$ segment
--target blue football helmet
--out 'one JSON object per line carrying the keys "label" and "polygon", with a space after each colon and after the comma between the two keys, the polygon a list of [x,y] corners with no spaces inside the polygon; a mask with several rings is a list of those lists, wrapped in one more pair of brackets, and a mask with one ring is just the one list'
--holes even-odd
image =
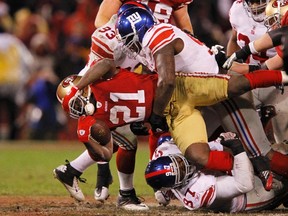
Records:
{"label": "blue football helmet", "polygon": [[178,187],[184,184],[193,177],[197,174],[195,166],[191,166],[185,157],[180,154],[170,154],[172,155],[164,156],[160,157],[155,160],[151,160],[148,164],[145,171],[145,177],[147,184],[156,190],[166,190]]}
{"label": "blue football helmet", "polygon": [[161,135],[158,140],[157,145],[158,146],[160,146],[162,143],[171,141],[172,139],[171,135],[168,135],[168,132],[167,134]]}
{"label": "blue football helmet", "polygon": [[153,13],[153,12],[149,6],[145,4],[139,3],[141,2],[134,1],[131,1],[124,3],[119,9],[117,13],[118,18],[125,10],[130,9],[134,7],[139,7],[145,9],[151,13],[152,15]]}
{"label": "blue football helmet", "polygon": [[138,54],[141,50],[141,44],[143,40],[143,38],[148,29],[157,23],[156,18],[150,12],[143,8],[137,7],[133,7],[131,8],[126,10],[119,16],[115,26],[117,33],[117,39],[127,48],[131,51],[136,53]]}

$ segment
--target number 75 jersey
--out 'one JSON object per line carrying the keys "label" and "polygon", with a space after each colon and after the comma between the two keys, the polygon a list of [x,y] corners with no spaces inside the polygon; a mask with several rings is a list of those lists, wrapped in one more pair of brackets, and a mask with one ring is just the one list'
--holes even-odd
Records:
{"label": "number 75 jersey", "polygon": [[[149,75],[140,75],[132,73],[125,69],[120,69],[120,72],[113,77],[113,78],[109,80],[101,81],[101,80],[90,85],[95,99],[96,99],[96,111],[93,117],[103,120],[109,127],[111,129],[136,121],[147,121],[151,113],[154,95],[157,83],[157,74]],[[129,83],[126,80],[128,77]]]}

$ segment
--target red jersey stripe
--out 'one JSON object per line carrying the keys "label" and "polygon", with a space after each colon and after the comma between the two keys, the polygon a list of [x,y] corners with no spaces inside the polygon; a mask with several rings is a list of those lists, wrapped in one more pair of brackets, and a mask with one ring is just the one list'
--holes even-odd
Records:
{"label": "red jersey stripe", "polygon": [[92,37],[92,44],[91,49],[93,52],[98,54],[98,55],[103,57],[104,58],[113,58],[113,51],[108,47],[110,46],[106,46],[108,45],[102,42],[102,41],[95,37]]}

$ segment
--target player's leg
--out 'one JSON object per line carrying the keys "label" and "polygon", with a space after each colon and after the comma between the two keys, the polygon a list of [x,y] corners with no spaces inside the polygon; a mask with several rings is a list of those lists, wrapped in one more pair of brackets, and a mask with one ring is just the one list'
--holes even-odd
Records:
{"label": "player's leg", "polygon": [[280,143],[284,141],[284,140],[288,140],[288,109],[287,111],[288,103],[288,93],[285,88],[283,93],[280,89],[279,89],[275,87],[272,87],[268,88],[262,88],[258,90],[257,91],[258,95],[253,92],[254,98],[261,102],[262,105],[273,106],[273,110],[275,111],[275,116],[271,118],[271,122],[273,127],[274,136],[276,143]]}
{"label": "player's leg", "polygon": [[228,94],[229,98],[235,97],[245,93],[250,90],[258,88],[263,88],[273,86],[278,86],[287,85],[288,81],[288,76],[284,71],[276,70],[259,70],[247,74],[241,75],[232,75],[230,79],[229,78],[228,90]]}
{"label": "player's leg", "polygon": [[62,183],[73,198],[78,201],[84,201],[85,199],[84,195],[82,191],[79,186],[79,180],[83,182],[83,179],[80,178],[81,174],[90,166],[95,163],[96,163],[90,156],[87,150],[85,150],[82,154],[75,159],[69,163],[68,161],[67,164],[58,166],[58,167],[53,170],[54,177],[56,178]]}
{"label": "player's leg", "polygon": [[117,207],[119,207],[128,210],[136,210],[134,211],[143,210],[149,210],[148,206],[144,203],[137,197],[133,182],[135,165],[136,154],[137,146],[137,139],[135,135],[131,132],[129,124],[116,129],[113,133],[113,137],[114,141],[118,144],[119,148],[117,152],[116,160],[116,164],[117,168],[120,187],[119,193],[117,201]]}
{"label": "player's leg", "polygon": [[[232,170],[233,160],[232,155],[227,152],[210,151],[209,146],[207,142],[207,136],[205,123],[201,114],[198,110],[194,109],[190,110],[189,107],[182,106],[181,110],[177,116],[177,118],[172,121],[173,123],[170,128],[172,136],[180,150],[188,160],[197,164],[201,167],[204,167],[208,169],[212,169],[224,171]],[[180,114],[184,113],[184,115]]]}
{"label": "player's leg", "polygon": [[96,186],[94,192],[94,196],[95,200],[102,202],[103,202],[108,199],[109,195],[109,185],[113,183],[113,179],[110,168],[109,162],[97,162],[97,169]]}

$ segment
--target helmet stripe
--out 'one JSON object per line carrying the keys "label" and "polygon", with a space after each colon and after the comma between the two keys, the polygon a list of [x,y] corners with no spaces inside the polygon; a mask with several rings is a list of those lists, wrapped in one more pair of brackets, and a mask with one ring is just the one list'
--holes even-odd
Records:
{"label": "helmet stripe", "polygon": [[145,177],[146,179],[156,176],[167,173],[168,172],[172,172],[172,170],[170,169],[162,169],[164,170],[160,170],[146,174],[145,173]]}

